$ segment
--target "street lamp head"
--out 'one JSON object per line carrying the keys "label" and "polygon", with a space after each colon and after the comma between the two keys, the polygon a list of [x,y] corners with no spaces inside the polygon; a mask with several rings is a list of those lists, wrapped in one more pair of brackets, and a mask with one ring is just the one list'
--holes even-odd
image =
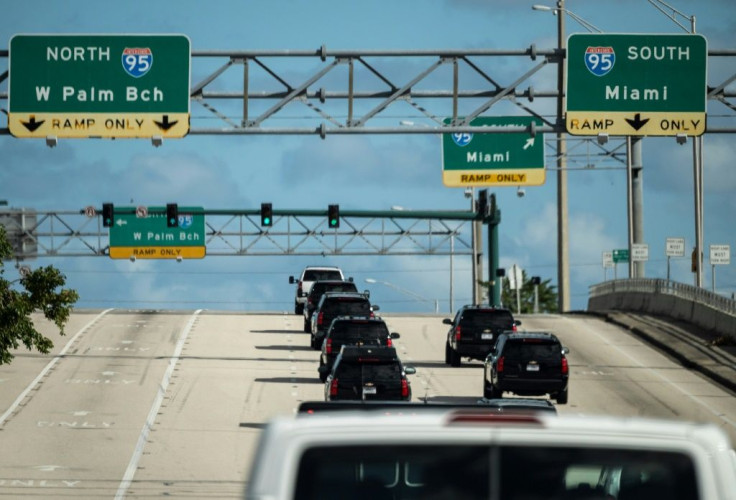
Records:
{"label": "street lamp head", "polygon": [[367,283],[373,284],[377,282],[375,279],[371,278],[365,278],[364,282],[365,281]]}
{"label": "street lamp head", "polygon": [[551,11],[554,9],[553,8],[548,6],[539,4],[532,5],[532,7],[533,10],[544,11]]}

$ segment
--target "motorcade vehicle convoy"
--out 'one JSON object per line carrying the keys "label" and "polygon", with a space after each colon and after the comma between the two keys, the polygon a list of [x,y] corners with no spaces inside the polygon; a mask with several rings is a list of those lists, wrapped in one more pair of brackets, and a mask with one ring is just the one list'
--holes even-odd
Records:
{"label": "motorcade vehicle convoy", "polygon": [[453,319],[448,318],[444,319],[443,323],[451,326],[447,334],[447,340],[445,346],[445,363],[455,367],[461,365],[461,359],[465,357],[483,361],[486,357],[495,343],[498,335],[506,331],[516,331],[521,321],[515,320],[509,309],[485,305],[467,305],[460,308]]}
{"label": "motorcade vehicle convoy", "polygon": [[[289,276],[289,284],[297,284],[295,293],[294,306],[295,314],[303,314],[304,306],[306,302],[306,298],[314,282],[320,280],[336,280],[345,281],[344,275],[341,269],[335,266],[306,266],[299,277]],[[350,282],[352,279],[348,279]]]}

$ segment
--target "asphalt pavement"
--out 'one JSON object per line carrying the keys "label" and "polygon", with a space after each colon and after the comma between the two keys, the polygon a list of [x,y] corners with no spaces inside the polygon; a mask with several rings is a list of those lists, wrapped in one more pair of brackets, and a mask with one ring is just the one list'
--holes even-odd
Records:
{"label": "asphalt pavement", "polygon": [[585,312],[584,314],[594,315],[628,330],[673,358],[689,369],[695,370],[736,394],[736,344],[731,338],[707,331],[690,324],[662,317],[621,311],[606,311],[604,312]]}

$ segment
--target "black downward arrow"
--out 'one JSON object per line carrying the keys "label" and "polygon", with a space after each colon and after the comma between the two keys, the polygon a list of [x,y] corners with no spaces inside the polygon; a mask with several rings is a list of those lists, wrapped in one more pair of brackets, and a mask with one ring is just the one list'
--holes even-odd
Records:
{"label": "black downward arrow", "polygon": [[163,116],[163,120],[162,122],[156,121],[153,122],[161,129],[165,131],[166,131],[178,123],[178,120],[170,122],[169,123],[169,118],[168,114]]}
{"label": "black downward arrow", "polygon": [[31,132],[33,132],[39,128],[45,121],[46,120],[42,120],[38,122],[36,122],[35,116],[31,116],[28,122],[20,122]]}
{"label": "black downward arrow", "polygon": [[650,119],[646,119],[642,120],[641,117],[640,113],[636,113],[634,118],[633,120],[629,119],[625,119],[628,124],[630,125],[637,131],[643,127],[649,120]]}

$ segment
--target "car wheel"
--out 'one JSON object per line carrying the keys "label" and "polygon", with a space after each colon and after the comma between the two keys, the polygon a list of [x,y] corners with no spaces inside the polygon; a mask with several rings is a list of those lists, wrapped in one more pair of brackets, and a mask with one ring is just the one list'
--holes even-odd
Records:
{"label": "car wheel", "polygon": [[[328,375],[327,371],[321,371],[320,369],[319,373],[319,377],[322,383],[326,382],[327,377]],[[320,367],[321,369],[324,365],[325,366],[320,359]]]}
{"label": "car wheel", "polygon": [[450,345],[446,343],[445,354],[445,364],[450,364],[451,362],[451,349]]}
{"label": "car wheel", "polygon": [[296,303],[295,306],[295,314],[299,315],[302,314],[303,314],[304,305],[299,303]]}
{"label": "car wheel", "polygon": [[320,345],[318,344],[318,340],[313,336],[311,340],[311,346],[314,350],[318,350],[320,349]]}
{"label": "car wheel", "polygon": [[306,320],[308,319],[304,319],[303,330],[306,334],[307,333],[311,332],[311,323]]}
{"label": "car wheel", "polygon": [[568,402],[568,390],[566,387],[564,390],[557,393],[556,398],[556,402],[559,404],[567,404]]}
{"label": "car wheel", "polygon": [[456,351],[452,349],[450,349],[450,365],[454,367],[459,367],[461,364],[461,358],[460,354]]}
{"label": "car wheel", "polygon": [[498,397],[499,397],[496,393],[496,392],[492,384],[491,383],[490,385],[484,376],[483,394],[485,399],[494,399]]}

